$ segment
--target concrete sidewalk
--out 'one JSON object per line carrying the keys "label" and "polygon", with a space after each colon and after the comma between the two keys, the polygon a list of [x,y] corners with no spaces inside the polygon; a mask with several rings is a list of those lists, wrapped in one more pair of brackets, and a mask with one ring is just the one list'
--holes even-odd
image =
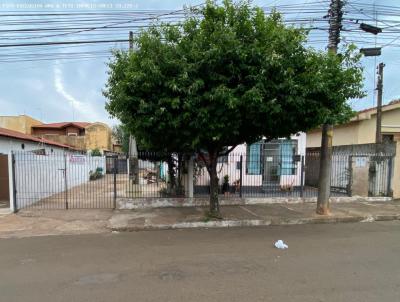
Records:
{"label": "concrete sidewalk", "polygon": [[117,211],[109,210],[60,210],[38,211],[22,211],[18,214],[0,215],[0,238],[79,234],[104,233],[115,231],[134,231],[160,229],[231,227],[308,224],[325,223],[386,221],[391,220],[400,220],[400,201],[393,201],[389,202],[353,202],[331,203],[331,216],[320,216],[315,214],[316,203],[295,203],[225,206],[221,207],[223,220],[208,220],[205,215],[207,207],[192,207],[122,210]]}
{"label": "concrete sidewalk", "polygon": [[108,227],[112,230],[117,231],[131,231],[151,229],[207,228],[212,227],[229,227],[252,226],[308,224],[323,223],[354,222],[366,222],[390,220],[396,220],[400,219],[400,201],[392,202],[363,202],[333,203],[331,206],[331,215],[326,217],[315,214],[316,203],[276,204],[251,205],[231,206],[221,206],[222,220],[214,220],[210,221],[205,217],[206,207],[163,208],[157,209],[145,209],[133,211],[116,211],[109,221]]}

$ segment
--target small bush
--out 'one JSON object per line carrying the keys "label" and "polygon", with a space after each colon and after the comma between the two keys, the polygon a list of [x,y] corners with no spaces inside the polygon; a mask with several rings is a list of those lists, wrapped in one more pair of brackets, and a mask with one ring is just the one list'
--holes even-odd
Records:
{"label": "small bush", "polygon": [[98,148],[94,148],[96,149],[91,150],[91,156],[95,157],[96,156],[102,156],[101,152]]}
{"label": "small bush", "polygon": [[89,180],[95,180],[101,178],[103,175],[103,168],[99,167],[94,171],[91,170],[89,173]]}

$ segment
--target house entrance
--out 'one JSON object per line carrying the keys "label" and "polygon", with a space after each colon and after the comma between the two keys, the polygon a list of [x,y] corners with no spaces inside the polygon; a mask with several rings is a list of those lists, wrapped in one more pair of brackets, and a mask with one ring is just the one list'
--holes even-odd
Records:
{"label": "house entrance", "polygon": [[280,158],[280,143],[268,143],[264,145],[263,156],[263,167],[264,165],[263,174],[263,186],[264,190],[272,189],[276,188],[279,184],[279,171],[281,159]]}

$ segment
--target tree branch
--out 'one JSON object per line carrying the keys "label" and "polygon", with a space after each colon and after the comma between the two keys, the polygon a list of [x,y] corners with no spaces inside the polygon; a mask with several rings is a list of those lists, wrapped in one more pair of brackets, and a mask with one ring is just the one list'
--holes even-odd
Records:
{"label": "tree branch", "polygon": [[227,155],[234,150],[237,146],[238,145],[235,145],[233,146],[224,152],[220,153],[218,153],[218,156],[225,156]]}
{"label": "tree branch", "polygon": [[209,174],[211,173],[211,170],[208,166],[206,159],[204,155],[201,151],[198,151],[199,155],[204,162],[206,168]]}

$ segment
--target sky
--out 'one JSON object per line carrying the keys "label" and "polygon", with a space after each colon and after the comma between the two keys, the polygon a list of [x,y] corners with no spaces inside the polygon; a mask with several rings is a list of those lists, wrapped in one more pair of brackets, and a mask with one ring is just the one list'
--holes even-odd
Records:
{"label": "sky", "polygon": [[[114,43],[23,47],[17,46],[0,48],[0,115],[15,115],[26,114],[45,122],[72,121],[100,121],[113,125],[119,122],[111,118],[105,110],[106,98],[101,94],[107,79],[107,62],[112,48],[127,48],[127,42],[112,42]],[[26,43],[109,39],[113,40],[127,39],[130,24],[137,31],[137,25],[145,25],[150,21],[130,21],[144,16],[137,13],[142,12],[161,14],[165,10],[180,10],[185,5],[196,5],[203,2],[199,0],[120,0],[107,0],[89,1],[85,0],[47,1],[31,0],[23,1],[1,0],[0,5],[0,45]],[[400,41],[400,13],[396,15],[396,9],[400,10],[400,3],[396,0],[349,0],[346,9],[342,43],[353,42],[359,47],[383,46],[381,57],[363,58],[365,99],[351,101],[353,108],[359,110],[373,106],[376,100],[375,93],[375,65],[383,61],[386,65],[384,71],[384,103],[400,97],[400,86],[397,82],[397,71],[399,67]],[[310,47],[326,50],[328,21],[323,18],[330,2],[326,0],[255,0],[252,4],[264,7],[267,12],[273,7],[282,12],[284,17],[290,24],[317,27],[310,34]],[[364,22],[384,27],[383,33],[377,36],[357,30],[360,22]],[[75,33],[71,28],[98,27],[104,25],[111,26],[106,30],[94,30]],[[100,12],[119,12],[121,15],[95,15]],[[53,27],[68,27],[68,30],[50,31]],[[23,29],[47,29],[36,31],[20,31]],[[136,16],[128,15],[132,11],[136,12]],[[54,15],[44,16],[45,12]],[[171,17],[172,22],[178,20]],[[53,14],[60,13],[60,17]],[[77,13],[81,15],[70,16]],[[32,16],[39,14],[43,16]]]}

